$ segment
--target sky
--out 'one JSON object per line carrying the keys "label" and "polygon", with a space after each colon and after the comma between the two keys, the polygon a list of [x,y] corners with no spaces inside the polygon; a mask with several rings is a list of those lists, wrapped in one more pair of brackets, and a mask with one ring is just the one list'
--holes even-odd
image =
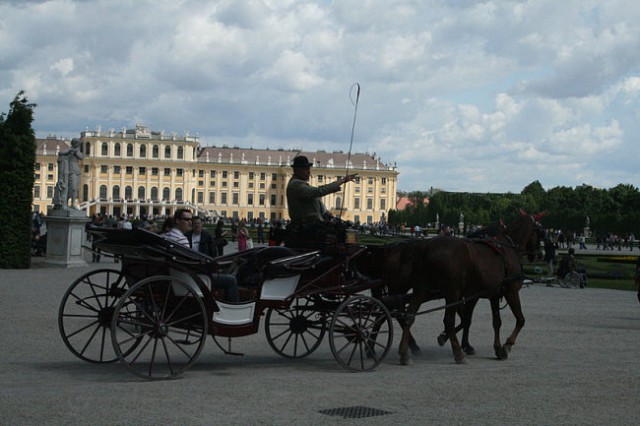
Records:
{"label": "sky", "polygon": [[640,9],[636,0],[533,0],[525,1],[415,0],[302,1],[286,0],[226,0],[0,1],[0,112],[7,112],[12,99],[23,89],[30,102],[36,103],[34,127],[37,136],[78,137],[83,130],[133,128],[137,123],[167,133],[198,135],[202,146],[366,152],[399,169],[398,190],[423,191],[436,188],[448,191],[518,193],[531,182],[539,181],[546,190],[559,186],[611,188],[621,183],[639,186],[640,82]]}

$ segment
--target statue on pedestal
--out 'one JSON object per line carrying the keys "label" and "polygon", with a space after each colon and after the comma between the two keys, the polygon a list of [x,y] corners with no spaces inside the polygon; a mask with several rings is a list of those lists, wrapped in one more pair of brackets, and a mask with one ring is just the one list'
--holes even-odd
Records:
{"label": "statue on pedestal", "polygon": [[81,149],[81,143],[80,139],[74,138],[71,142],[71,147],[65,150],[59,152],[57,161],[58,167],[58,180],[55,186],[53,201],[55,210],[64,210],[68,209],[69,203],[69,199],[71,199],[71,207],[73,207],[75,201],[78,197],[78,189],[80,174],[80,168],[79,161],[83,159],[83,155]]}

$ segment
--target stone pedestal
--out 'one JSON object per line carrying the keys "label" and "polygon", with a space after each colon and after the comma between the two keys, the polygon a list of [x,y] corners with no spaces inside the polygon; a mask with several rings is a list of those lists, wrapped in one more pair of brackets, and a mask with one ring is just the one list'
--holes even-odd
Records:
{"label": "stone pedestal", "polygon": [[72,209],[52,209],[50,208],[47,213],[46,221],[47,231],[47,246],[45,264],[65,268],[88,266],[83,258],[83,245],[85,238],[85,226],[89,219],[83,211]]}
{"label": "stone pedestal", "polygon": [[585,238],[587,238],[591,237],[591,231],[589,227],[585,227],[583,231],[584,233]]}

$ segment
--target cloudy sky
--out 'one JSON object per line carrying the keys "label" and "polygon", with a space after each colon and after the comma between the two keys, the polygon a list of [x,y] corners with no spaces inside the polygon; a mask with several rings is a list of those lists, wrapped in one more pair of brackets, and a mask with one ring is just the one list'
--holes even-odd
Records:
{"label": "cloudy sky", "polygon": [[361,85],[352,152],[368,152],[399,168],[399,189],[409,191],[437,188],[451,191],[518,192],[536,179],[545,187],[588,185],[607,189],[621,183],[640,185],[640,10],[637,0],[531,0],[527,1],[415,0],[302,1],[284,0],[192,0],[32,1],[0,1],[0,111],[7,112],[9,103],[21,89],[37,105],[34,126],[38,136],[76,137],[84,130],[132,127],[137,123],[168,132],[198,134],[203,145],[348,151],[355,109],[352,84]]}

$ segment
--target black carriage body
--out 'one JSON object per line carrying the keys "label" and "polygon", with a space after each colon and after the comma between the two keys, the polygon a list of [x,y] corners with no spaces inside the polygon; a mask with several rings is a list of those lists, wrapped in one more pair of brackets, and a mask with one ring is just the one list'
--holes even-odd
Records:
{"label": "black carriage body", "polygon": [[[122,271],[94,271],[80,278],[67,292],[60,307],[59,323],[64,342],[75,355],[89,362],[109,362],[119,359],[135,374],[147,378],[170,378],[187,369],[199,354],[207,334],[216,337],[238,337],[259,332],[260,317],[266,315],[265,329],[269,343],[278,354],[291,358],[301,358],[314,351],[329,328],[333,355],[345,368],[357,371],[367,370],[379,365],[390,348],[393,330],[389,313],[381,302],[364,296],[350,297],[370,286],[350,275],[350,262],[367,251],[367,247],[342,243],[328,254],[319,251],[278,247],[255,248],[214,259],[142,229],[126,230],[104,228],[90,232],[99,234],[95,246],[105,253],[119,259]],[[211,273],[234,273],[241,289],[242,301],[238,303],[223,302],[218,291],[209,288]],[[70,307],[79,307],[89,311],[98,326],[86,342],[73,343],[71,338],[89,326],[71,328],[65,323],[86,315],[70,312]],[[154,370],[153,361],[142,363],[140,354],[147,346],[154,347],[152,359],[159,353],[168,355],[167,342],[180,346],[177,356],[186,358],[178,362],[171,359],[160,373]],[[374,347],[368,331],[359,330],[363,322],[361,316],[370,317],[371,321],[367,327],[376,329],[374,335],[380,334],[380,325],[385,322],[387,343],[383,347],[383,355],[369,362]],[[360,347],[357,365],[353,366],[355,349],[343,360],[345,348],[334,341],[342,339],[349,345],[366,344],[366,349]],[[349,316],[355,325],[346,328],[344,318],[333,324],[340,315]],[[106,342],[106,329],[110,329],[115,357]],[[286,319],[285,331],[278,331],[276,317]],[[90,290],[81,295],[78,288],[89,285]],[[286,336],[285,343],[278,343],[278,337]],[[294,350],[287,347],[293,338]],[[165,345],[156,351],[155,345]]]}

